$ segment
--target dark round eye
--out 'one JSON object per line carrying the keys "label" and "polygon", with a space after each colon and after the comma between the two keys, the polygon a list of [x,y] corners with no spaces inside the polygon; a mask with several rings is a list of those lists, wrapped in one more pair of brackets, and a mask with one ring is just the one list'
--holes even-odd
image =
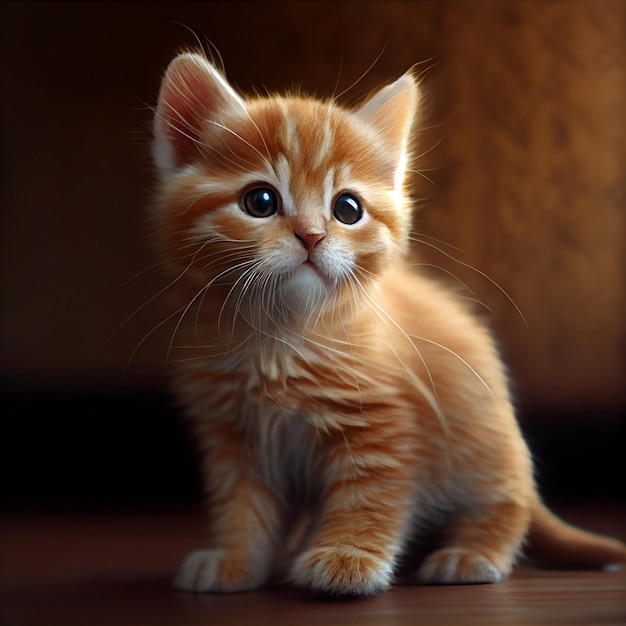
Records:
{"label": "dark round eye", "polygon": [[272,188],[259,187],[251,189],[245,193],[242,199],[242,204],[245,211],[253,217],[262,218],[268,217],[276,213],[279,208],[279,196]]}
{"label": "dark round eye", "polygon": [[343,193],[336,200],[333,209],[333,213],[336,219],[341,222],[348,225],[354,224],[362,218],[363,212],[360,202],[356,197],[347,193]]}

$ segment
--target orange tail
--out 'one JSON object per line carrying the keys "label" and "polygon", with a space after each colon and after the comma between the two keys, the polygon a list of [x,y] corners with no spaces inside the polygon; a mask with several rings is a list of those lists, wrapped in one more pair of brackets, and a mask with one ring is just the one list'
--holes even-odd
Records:
{"label": "orange tail", "polygon": [[626,545],[618,540],[598,535],[573,527],[560,519],[546,508],[541,502],[537,501],[532,511],[531,524],[528,537],[526,554],[532,559],[545,564],[560,567],[580,567],[593,568],[621,564],[626,564]]}

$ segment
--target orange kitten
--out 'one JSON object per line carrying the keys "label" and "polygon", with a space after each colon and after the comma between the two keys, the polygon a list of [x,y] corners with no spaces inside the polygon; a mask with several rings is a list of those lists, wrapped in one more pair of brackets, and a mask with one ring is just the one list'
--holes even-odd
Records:
{"label": "orange kitten", "polygon": [[437,284],[413,271],[406,260],[412,209],[404,185],[410,133],[419,98],[417,83],[408,73],[350,111],[332,102],[295,96],[242,99],[204,57],[186,52],[172,62],[163,80],[155,122],[154,155],[161,177],[154,217],[161,249],[172,274],[179,316],[173,388],[190,419],[202,452],[210,510],[210,537],[207,549],[189,555],[174,584],[188,591],[238,591],[259,588],[277,573],[298,585],[333,594],[371,595],[388,588],[421,533],[439,528],[440,538],[414,572],[415,580],[427,583],[492,583],[505,579],[521,552],[527,533],[553,562],[595,565],[626,561],[623,545],[570,528],[543,508],[534,486],[531,459],[514,417],[503,367],[489,333],[457,299]]}

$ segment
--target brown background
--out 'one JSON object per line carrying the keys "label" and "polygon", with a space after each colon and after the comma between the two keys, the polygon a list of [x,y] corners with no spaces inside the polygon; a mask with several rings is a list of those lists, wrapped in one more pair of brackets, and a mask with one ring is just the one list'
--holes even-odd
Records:
{"label": "brown background", "polygon": [[2,120],[4,176],[2,218],[2,368],[10,380],[30,385],[115,387],[159,384],[165,342],[153,337],[134,355],[125,379],[122,373],[138,340],[159,321],[158,306],[151,307],[115,336],[115,328],[158,289],[159,281],[154,272],[124,283],[152,262],[142,222],[151,180],[149,165],[149,105],[154,104],[159,78],[171,56],[183,45],[196,45],[190,28],[203,40],[207,37],[221,53],[229,76],[244,91],[300,86],[307,91],[330,95],[338,79],[340,91],[350,86],[381,53],[374,67],[344,98],[348,102],[413,66],[425,70],[426,111],[422,126],[439,125],[418,136],[420,151],[433,150],[418,164],[437,186],[420,181],[419,193],[426,198],[416,229],[461,249],[441,248],[488,275],[509,293],[528,321],[528,329],[508,300],[483,277],[426,248],[427,259],[459,275],[494,312],[494,321],[523,400],[542,405],[624,406],[624,218],[625,4],[619,1],[386,2],[27,3],[2,3]]}
{"label": "brown background", "polygon": [[[351,87],[341,100],[351,102],[417,64],[426,98],[417,140],[422,157],[417,165],[429,180],[416,175],[416,197],[420,198],[415,230],[428,242],[416,250],[423,261],[459,277],[492,312],[485,311],[497,333],[512,374],[518,402],[528,417],[578,414],[612,424],[626,407],[625,175],[626,3],[619,0],[527,0],[426,2],[388,0],[377,2],[186,2],[2,3],[0,7],[2,206],[2,375],[5,389],[106,395],[134,392],[163,394],[163,369],[169,336],[165,326],[146,336],[162,319],[157,300],[142,308],[164,285],[154,270],[144,222],[152,178],[149,149],[151,111],[163,70],[179,48],[208,40],[221,52],[229,78],[244,91],[298,87],[322,96]],[[507,297],[491,281],[501,286],[524,314],[527,326]],[[117,332],[121,323],[136,310],[137,314]]]}

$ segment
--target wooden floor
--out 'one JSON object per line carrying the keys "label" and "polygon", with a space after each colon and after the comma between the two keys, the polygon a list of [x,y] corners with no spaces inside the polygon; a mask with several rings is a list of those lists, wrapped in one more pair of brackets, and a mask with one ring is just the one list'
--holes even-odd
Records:
{"label": "wooden floor", "polygon": [[[184,553],[202,545],[203,519],[200,510],[179,511],[144,511],[140,513],[16,514],[5,515],[2,520],[0,623],[4,626],[140,626],[241,625],[245,624],[299,626],[349,624],[370,625],[510,625],[531,624],[538,626],[556,624],[590,626],[626,624],[626,572],[549,571],[520,566],[509,581],[498,585],[443,587],[398,587],[374,599],[346,601],[323,600],[294,588],[273,588],[252,593],[228,595],[192,595],[173,591],[168,584]],[[624,509],[587,507],[576,508],[569,518],[595,529],[623,536]]]}

